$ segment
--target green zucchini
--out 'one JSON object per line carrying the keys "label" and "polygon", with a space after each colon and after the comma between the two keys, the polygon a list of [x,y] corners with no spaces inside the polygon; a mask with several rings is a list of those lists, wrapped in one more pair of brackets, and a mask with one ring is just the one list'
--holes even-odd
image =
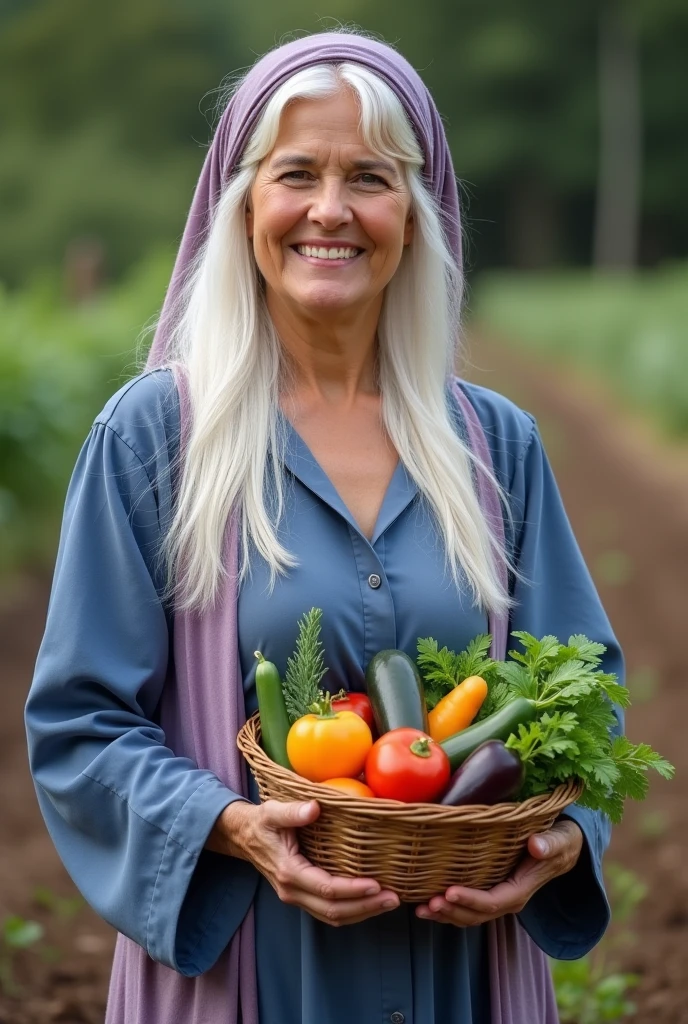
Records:
{"label": "green zucchini", "polygon": [[499,739],[505,742],[512,733],[517,733],[519,724],[527,724],[535,719],[536,707],[535,702],[523,697],[518,697],[497,712],[449,737],[440,744],[449,757],[453,772],[482,744],[489,740]]}
{"label": "green zucchini", "polygon": [[427,733],[429,728],[422,681],[415,663],[401,650],[383,650],[373,657],[366,670],[366,684],[373,711],[377,731],[380,736],[393,729],[401,727],[410,727],[419,729]]}
{"label": "green zucchini", "polygon": [[287,736],[290,728],[279,671],[273,663],[266,660],[260,651],[253,652],[259,663],[256,669],[255,680],[260,718],[263,749],[274,762],[286,768],[292,769],[287,754]]}

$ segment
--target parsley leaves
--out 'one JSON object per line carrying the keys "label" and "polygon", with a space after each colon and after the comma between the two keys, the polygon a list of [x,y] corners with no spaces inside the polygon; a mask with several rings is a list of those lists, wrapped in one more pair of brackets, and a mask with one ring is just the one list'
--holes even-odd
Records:
{"label": "parsley leaves", "polygon": [[429,708],[434,707],[438,700],[469,675],[482,675],[488,684],[488,695],[476,720],[482,720],[518,697],[531,699],[537,707],[536,719],[510,736],[506,745],[519,755],[527,770],[524,785],[519,795],[520,800],[546,792],[571,777],[579,777],[585,785],[578,804],[607,813],[614,824],[621,820],[625,798],[644,800],[648,787],[647,773],[651,768],[668,780],[674,775],[674,767],[645,743],[634,744],[619,734],[614,705],[624,708],[630,704],[628,690],[617,682],[616,676],[599,669],[606,648],[582,635],[571,636],[565,645],[552,635],[539,639],[524,631],[512,633],[523,649],[510,651],[506,662],[495,662],[488,657],[490,635],[477,636],[460,655],[438,646],[432,638],[418,640],[418,666],[424,678]]}

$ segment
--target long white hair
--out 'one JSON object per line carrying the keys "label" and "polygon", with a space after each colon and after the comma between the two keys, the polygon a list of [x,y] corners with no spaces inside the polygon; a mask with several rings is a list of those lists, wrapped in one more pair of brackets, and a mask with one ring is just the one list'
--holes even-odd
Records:
{"label": "long white hair", "polygon": [[178,496],[163,550],[168,566],[170,586],[179,607],[202,609],[214,603],[227,572],[223,542],[230,513],[239,515],[241,544],[240,581],[250,573],[250,544],[269,566],[271,583],[298,563],[279,539],[276,530],[285,509],[277,412],[286,362],[268,312],[245,221],[248,197],[260,163],[274,147],[283,110],[293,100],[325,98],[348,86],[359,102],[361,138],[372,151],[400,162],[410,193],[415,232],[386,291],[378,327],[378,374],[383,424],[401,460],[432,512],[444,542],[447,565],[456,583],[464,574],[477,605],[499,612],[510,604],[496,570],[497,544],[481,512],[473,484],[470,452],[455,431],[445,387],[457,353],[462,280],[444,238],[436,202],[422,182],[423,156],[405,111],[391,88],[372,72],[356,64],[316,65],[293,75],[271,96],[246,147],[239,166],[222,191],[207,238],[190,272],[173,324],[169,360],[182,366],[188,380],[192,416],[182,460]]}

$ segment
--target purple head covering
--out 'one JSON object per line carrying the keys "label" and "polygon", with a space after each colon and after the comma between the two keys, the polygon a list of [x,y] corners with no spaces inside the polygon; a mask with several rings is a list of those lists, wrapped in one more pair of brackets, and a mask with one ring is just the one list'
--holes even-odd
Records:
{"label": "purple head covering", "polygon": [[155,337],[148,358],[149,369],[163,364],[167,358],[172,311],[193,260],[206,238],[211,216],[225,184],[236,167],[260,115],[269,99],[282,84],[296,73],[314,64],[353,62],[368,68],[386,82],[400,99],[414,129],[425,159],[423,175],[438,203],[448,244],[460,267],[462,258],[458,191],[449,149],[440,115],[431,96],[418,74],[400,54],[386,44],[358,35],[343,33],[321,33],[298,39],[268,53],[252,67],[231,99],[220,120],[197,185]]}

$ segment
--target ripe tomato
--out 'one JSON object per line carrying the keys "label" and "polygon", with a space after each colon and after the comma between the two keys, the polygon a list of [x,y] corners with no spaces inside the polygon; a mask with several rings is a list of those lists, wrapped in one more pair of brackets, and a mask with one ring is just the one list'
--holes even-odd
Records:
{"label": "ripe tomato", "polygon": [[347,778],[333,778],[325,781],[323,785],[340,790],[353,796],[368,798],[374,798],[375,795],[371,788],[357,779]]}
{"label": "ripe tomato", "polygon": [[322,703],[320,712],[305,715],[292,724],[287,737],[287,756],[295,772],[313,782],[323,782],[331,778],[346,777],[356,778],[362,772],[366,757],[372,745],[372,733],[362,718],[350,711],[332,712],[328,696]]}
{"label": "ripe tomato", "polygon": [[360,716],[366,723],[374,734],[374,717],[371,703],[369,697],[364,693],[342,690],[332,698],[332,707],[334,711],[350,711]]}
{"label": "ripe tomato", "polygon": [[366,759],[365,770],[366,781],[377,797],[392,799],[408,802],[431,802],[440,797],[448,785],[451,773],[449,759],[442,747],[423,732],[414,728],[403,727],[386,732],[372,747]]}

